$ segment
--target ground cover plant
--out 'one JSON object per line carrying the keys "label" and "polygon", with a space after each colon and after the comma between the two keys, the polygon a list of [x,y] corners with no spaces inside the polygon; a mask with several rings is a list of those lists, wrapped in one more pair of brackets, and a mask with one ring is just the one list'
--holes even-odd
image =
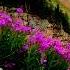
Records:
{"label": "ground cover plant", "polygon": [[[1,18],[0,16],[0,67],[4,69],[5,70],[53,70],[51,69],[56,70],[67,70],[70,60],[70,44],[69,42],[66,46],[66,48],[63,46],[60,40],[61,39],[53,38],[50,36],[45,37],[45,36],[41,30],[36,28],[37,29],[34,29],[31,27],[27,25],[24,25],[24,20],[21,19],[21,21],[19,17],[16,17],[16,21],[14,17],[13,16],[14,20],[12,19],[13,18],[6,13],[2,12],[0,14]],[[20,8],[21,10],[19,11],[15,11],[19,14],[23,12],[21,8]]]}

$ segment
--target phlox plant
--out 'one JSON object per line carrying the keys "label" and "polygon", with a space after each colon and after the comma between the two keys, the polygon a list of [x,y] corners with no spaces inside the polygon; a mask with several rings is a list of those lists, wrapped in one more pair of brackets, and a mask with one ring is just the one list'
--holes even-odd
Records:
{"label": "phlox plant", "polygon": [[[45,38],[42,33],[39,33],[38,34],[36,33],[36,35],[35,34],[30,38],[30,43],[33,43],[34,44],[36,43],[37,44],[37,43],[40,44],[38,45],[38,51],[40,53],[40,56],[41,54],[46,52],[46,54],[45,55],[47,56],[47,61],[49,61],[47,62],[47,66],[43,68],[47,70],[52,70],[53,69],[53,70],[66,70],[68,65],[67,62],[63,59],[63,57],[67,60],[67,59],[69,59],[67,56],[69,56],[68,54],[67,55],[65,55],[68,52],[68,49],[66,49],[64,47],[62,47],[62,44],[60,40],[57,39],[52,39],[51,37]],[[51,50],[48,49],[53,48]],[[55,50],[53,51],[53,49]],[[46,51],[47,51],[47,52]],[[52,51],[52,52],[51,51]],[[51,52],[51,53],[50,52]],[[41,57],[40,58],[41,58]],[[57,69],[58,68],[58,69]]]}
{"label": "phlox plant", "polygon": [[14,30],[15,28],[15,31],[27,32],[30,32],[31,30],[31,28],[27,26],[23,26],[19,24],[13,24],[12,26]]}
{"label": "phlox plant", "polygon": [[[53,47],[57,53],[58,53],[68,60],[70,60],[69,56],[70,54],[69,49],[63,47],[61,41],[59,39],[55,39],[50,37],[46,38],[44,36],[41,32],[38,32],[36,33],[30,38],[30,42],[33,43],[38,43],[40,47],[38,48],[40,49],[38,49],[40,53],[45,52],[47,49],[48,51],[48,47],[49,49],[52,45]],[[69,45],[68,44],[68,46],[69,46]]]}
{"label": "phlox plant", "polygon": [[12,21],[12,20],[10,16],[4,13],[0,13],[0,26],[3,26],[7,24],[7,23],[11,23]]}
{"label": "phlox plant", "polygon": [[[66,70],[67,66],[66,60],[65,62],[64,59],[61,58],[60,55],[64,57],[65,59],[70,61],[70,54],[69,49],[63,47],[61,41],[57,39],[55,39],[49,36],[50,37],[45,38],[44,34],[39,30],[34,30],[30,28],[32,27],[26,26],[25,26],[21,24],[24,21],[20,22],[22,21],[17,22],[17,21],[14,23],[13,24],[11,20],[10,23],[8,21],[10,20],[8,16],[6,19],[6,14],[4,18],[4,15],[3,13],[2,18],[0,21],[1,23],[0,24],[0,30],[1,28],[0,35],[0,57],[1,61],[0,64],[5,63],[2,65],[6,68],[7,67],[8,69],[9,67],[8,63],[6,67],[4,65],[6,63],[2,62],[7,60],[5,59],[13,60],[18,70],[22,70],[20,69],[27,70],[53,70],[51,69],[56,70]],[[43,59],[45,58],[43,57],[44,58],[41,57],[42,53],[44,55],[45,52],[45,56],[48,58],[42,61],[43,62],[41,65],[41,58]],[[29,38],[27,38],[27,34],[29,31],[31,35],[30,34]],[[11,23],[11,27],[7,26],[9,24]],[[4,22],[6,23],[1,22],[2,20],[6,21]],[[51,50],[48,49],[52,48],[53,48],[54,49]],[[55,49],[54,50],[56,51],[54,51],[52,50]],[[69,48],[69,43],[68,46]],[[54,53],[54,52],[57,52],[56,53]],[[5,24],[6,26],[4,26]],[[57,53],[58,53],[59,54],[56,54]]]}

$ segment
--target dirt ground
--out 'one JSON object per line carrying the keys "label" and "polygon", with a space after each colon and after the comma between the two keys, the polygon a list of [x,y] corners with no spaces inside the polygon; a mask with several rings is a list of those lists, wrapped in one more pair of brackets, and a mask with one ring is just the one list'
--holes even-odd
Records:
{"label": "dirt ground", "polygon": [[[42,31],[46,37],[51,36],[54,38],[56,38],[60,39],[63,44],[64,48],[69,41],[70,43],[70,35],[63,30],[63,28],[59,29],[57,25],[54,25],[50,23],[49,22],[47,19],[42,19],[44,20],[36,18],[39,16],[37,16],[33,17],[35,16],[31,17],[32,18],[31,22],[32,20],[32,23],[37,24],[35,26],[37,27],[38,26]],[[34,18],[34,19],[33,20],[33,18]]]}

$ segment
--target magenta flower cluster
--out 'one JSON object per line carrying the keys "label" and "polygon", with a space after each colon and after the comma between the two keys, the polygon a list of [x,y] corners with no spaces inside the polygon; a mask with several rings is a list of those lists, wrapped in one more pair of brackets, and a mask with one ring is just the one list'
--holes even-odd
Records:
{"label": "magenta flower cluster", "polygon": [[5,13],[0,13],[0,26],[3,26],[7,24],[7,23],[11,23],[12,21],[11,17]]}
{"label": "magenta flower cluster", "polygon": [[22,24],[23,22],[23,20],[22,19],[18,21],[17,19],[14,23],[11,17],[5,13],[0,13],[0,26],[5,26],[3,25],[11,24],[11,27],[17,31],[28,32],[32,31],[31,30],[31,27],[27,26],[22,26],[21,22]]}
{"label": "magenta flower cluster", "polygon": [[61,56],[70,61],[70,49],[69,51],[70,46],[70,44],[67,45],[69,48],[65,48],[63,47],[61,41],[58,39],[53,39],[53,38],[49,36],[48,38],[45,38],[43,34],[40,32],[41,33],[36,33],[35,36],[33,36],[31,40],[32,40],[32,43],[34,41],[35,43],[35,41],[40,44],[38,45],[40,46],[38,50],[39,50],[40,53],[42,53],[48,50],[48,48],[53,47],[58,54],[63,55]]}
{"label": "magenta flower cluster", "polygon": [[26,32],[30,32],[31,31],[31,27],[27,26],[22,26],[22,25],[18,23],[13,23],[15,24],[12,24],[13,29],[15,29],[17,31]]}
{"label": "magenta flower cluster", "polygon": [[20,23],[24,22],[22,21],[17,22],[17,20],[14,24],[12,21],[12,18],[6,14],[4,13],[0,13],[0,26],[2,26],[7,24],[12,23],[11,26],[14,30],[19,31],[26,32],[30,32],[34,34],[31,34],[31,35],[28,40],[29,42],[33,44],[38,43],[39,44],[39,48],[38,49],[40,53],[45,52],[47,50],[49,49],[47,48],[53,47],[57,53],[58,53],[64,57],[66,59],[70,61],[70,49],[69,51],[70,47],[70,43],[66,46],[69,48],[64,48],[62,45],[61,41],[57,39],[55,39],[50,36],[47,38],[46,38],[42,32],[38,30],[34,29],[30,29],[32,28],[28,26],[25,26]]}

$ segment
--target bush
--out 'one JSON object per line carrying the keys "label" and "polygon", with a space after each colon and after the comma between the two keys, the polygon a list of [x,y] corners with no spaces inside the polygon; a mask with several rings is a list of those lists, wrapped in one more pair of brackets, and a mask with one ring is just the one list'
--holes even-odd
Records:
{"label": "bush", "polygon": [[16,32],[12,30],[8,27],[2,27],[0,33],[0,57],[1,61],[2,59],[12,55],[16,52],[14,51],[17,51],[20,47],[21,49],[22,45],[26,42],[26,35],[22,33],[18,32]]}

